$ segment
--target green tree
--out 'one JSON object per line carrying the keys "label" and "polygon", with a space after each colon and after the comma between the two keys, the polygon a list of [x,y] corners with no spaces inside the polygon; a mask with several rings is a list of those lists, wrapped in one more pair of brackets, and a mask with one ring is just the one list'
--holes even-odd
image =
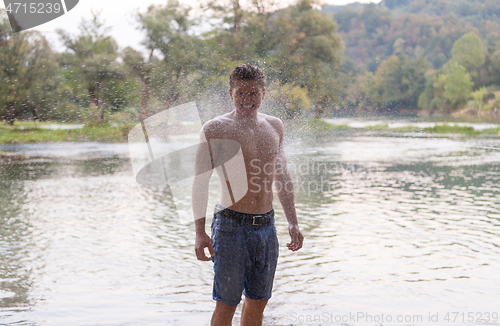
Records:
{"label": "green tree", "polygon": [[211,21],[214,22],[214,32],[210,35],[215,41],[218,47],[217,51],[227,57],[234,62],[242,61],[255,63],[260,62],[265,62],[264,58],[268,56],[270,52],[276,52],[275,46],[280,40],[275,28],[274,29],[275,18],[279,8],[279,0],[251,0],[243,7],[240,0],[208,0],[207,5],[204,7],[211,16]]}
{"label": "green tree", "polygon": [[[66,70],[72,72],[72,77],[79,80],[87,91],[91,109],[95,119],[99,122],[104,121],[106,108],[115,105],[119,105],[123,100],[122,96],[115,94],[119,88],[117,84],[119,79],[123,77],[122,66],[117,62],[118,54],[118,46],[112,37],[108,35],[109,28],[104,27],[104,23],[100,20],[99,13],[92,12],[93,16],[91,20],[82,20],[79,27],[81,33],[76,36],[71,36],[59,28],[58,33],[62,40],[68,51],[63,56],[63,64]],[[107,103],[107,99],[115,103]]]}
{"label": "green tree", "polygon": [[488,92],[486,88],[487,87],[481,87],[481,88],[475,91],[472,95],[473,101],[472,99],[472,104],[477,110],[477,114],[478,118],[480,116],[480,112],[484,109],[485,105],[485,99]]}
{"label": "green tree", "polygon": [[149,56],[148,60],[145,60],[142,54],[130,47],[126,47],[123,52],[123,60],[126,65],[130,70],[135,77],[139,79],[142,85],[142,89],[141,96],[142,94],[141,107],[141,118],[146,119],[150,114],[148,109],[148,105],[150,89],[151,76],[154,66],[157,62],[156,58],[153,56],[154,52],[154,48],[149,50]]}
{"label": "green tree", "polygon": [[257,64],[265,69],[269,80],[279,82],[280,87],[297,87],[304,88],[312,102],[311,107],[315,110],[314,115],[319,116],[340,100],[340,86],[336,78],[343,53],[343,42],[337,31],[337,26],[328,16],[319,12],[312,7],[317,3],[311,0],[301,0],[295,5],[274,12],[269,9],[275,7],[276,2],[272,0],[254,0],[244,11],[240,6],[242,18],[238,26],[235,25],[236,15],[235,8],[239,6],[239,1],[232,1],[225,8],[222,1],[211,1],[212,7],[214,3],[219,5],[218,15],[227,15],[223,21],[227,23],[227,28],[221,27],[204,36],[204,46],[207,56],[199,60],[202,66],[204,85],[217,84],[218,94],[227,93],[227,75],[233,67],[244,62]]}
{"label": "green tree", "polygon": [[283,84],[292,83],[306,88],[313,103],[316,118],[320,116],[330,108],[340,101],[340,94],[341,88],[335,77],[339,69],[344,48],[342,40],[337,31],[337,26],[327,15],[314,10],[312,1],[303,0],[298,2],[296,6],[291,6],[279,12],[276,18],[272,20],[271,32],[275,41],[273,48],[266,60],[270,62],[271,70],[270,74],[272,78],[276,78]]}
{"label": "green tree", "polygon": [[[248,44],[245,39],[244,33],[241,33],[242,22],[245,22],[250,14],[249,12],[243,9],[239,0],[208,0],[206,4],[203,8],[207,11],[211,11],[212,17],[216,20],[220,20],[223,24],[218,26],[218,42],[221,46],[221,50],[228,55],[231,60],[235,61],[242,60],[241,56],[245,54],[244,48]],[[263,1],[253,1],[258,4]],[[223,28],[224,25],[229,26],[227,29]]]}
{"label": "green tree", "polygon": [[275,81],[270,84],[266,91],[266,101],[264,110],[269,112],[283,119],[291,119],[300,118],[303,112],[312,109],[311,102],[306,89],[302,87],[290,84],[280,85],[279,81]]}
{"label": "green tree", "polygon": [[440,75],[436,72],[432,72],[427,78],[425,87],[423,91],[419,96],[418,107],[422,109],[426,113],[431,114],[441,109],[444,105],[445,100],[442,96],[438,96],[437,88],[437,81]]}
{"label": "green tree", "polygon": [[192,28],[196,22],[189,18],[190,8],[179,4],[178,0],[169,0],[165,6],[151,5],[145,13],[139,13],[138,17],[140,28],[146,32],[146,37],[143,43],[149,50],[157,49],[161,52],[163,64],[159,68],[154,70],[151,79],[151,86],[155,95],[164,101],[166,108],[170,107],[173,103],[195,92],[195,80],[203,47],[200,38],[192,34]]}
{"label": "green tree", "polygon": [[376,100],[384,111],[398,113],[402,111],[415,111],[418,106],[418,100],[420,95],[424,89],[426,81],[425,74],[430,67],[429,63],[424,58],[414,59],[409,59],[403,55],[398,57],[393,55],[381,63],[375,74],[375,86],[377,90],[377,98]]}
{"label": "green tree", "polygon": [[373,72],[365,72],[354,77],[354,79],[348,86],[346,90],[346,95],[342,104],[344,111],[349,114],[356,114],[360,115],[364,112],[373,112],[377,106],[378,95],[377,94]]}
{"label": "green tree", "polygon": [[339,32],[348,32],[350,27],[350,24],[353,19],[357,17],[357,13],[349,8],[345,8],[340,11],[336,13],[335,12],[334,18],[338,25]]}
{"label": "green tree", "polygon": [[29,91],[24,98],[24,107],[27,114],[32,115],[33,119],[43,121],[48,119],[61,120],[72,120],[78,117],[79,111],[75,105],[69,101],[67,96],[69,93],[57,61],[60,56],[58,53],[52,53],[49,59],[52,66],[45,65],[45,67],[42,66],[43,74],[43,78],[36,79],[30,86]]}
{"label": "green tree", "polygon": [[500,85],[500,47],[498,48],[490,49],[486,56],[485,65],[486,77],[487,75],[486,82],[488,84],[493,84]]}
{"label": "green tree", "polygon": [[471,76],[467,73],[466,68],[461,65],[453,60],[449,62],[447,69],[446,67],[447,73],[443,75],[444,83],[444,91],[443,95],[451,104],[453,108],[457,108],[461,105],[465,104],[466,102],[471,96],[473,88],[473,83],[471,79]]}
{"label": "green tree", "polygon": [[384,13],[378,9],[376,5],[372,3],[365,5],[361,10],[360,17],[363,22],[365,33],[370,36],[378,31],[376,30],[380,27],[384,17]]}
{"label": "green tree", "polygon": [[51,77],[55,75],[57,70],[57,64],[54,59],[54,55],[45,37],[35,31],[28,31],[12,34],[4,11],[0,11],[0,116],[13,126],[15,120],[24,115],[33,114],[36,118],[37,110],[46,109],[55,104],[51,100],[52,91],[49,86]]}
{"label": "green tree", "polygon": [[426,86],[419,99],[419,107],[431,113],[436,112],[440,112],[445,114],[449,114],[463,106],[472,95],[473,85],[470,74],[468,74],[465,68],[454,60],[450,60],[442,69],[431,74],[427,80]]}
{"label": "green tree", "polygon": [[459,63],[461,65],[465,67],[472,77],[478,78],[476,81],[478,85],[480,83],[479,76],[480,78],[479,72],[481,67],[485,62],[485,54],[483,48],[483,44],[480,38],[474,33],[467,33],[459,38],[454,44],[451,51],[452,59]]}

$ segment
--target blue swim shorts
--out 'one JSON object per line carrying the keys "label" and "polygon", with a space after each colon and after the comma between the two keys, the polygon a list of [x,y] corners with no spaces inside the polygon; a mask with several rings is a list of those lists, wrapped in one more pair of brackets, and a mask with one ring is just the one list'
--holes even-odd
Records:
{"label": "blue swim shorts", "polygon": [[274,220],[274,210],[260,214],[249,214],[236,211],[226,208],[218,204],[215,210],[211,228],[211,238],[215,255],[213,259],[214,265],[214,271],[213,300],[219,300],[228,305],[235,306],[239,304],[242,292],[246,297],[255,300],[270,300],[279,251],[279,247]]}

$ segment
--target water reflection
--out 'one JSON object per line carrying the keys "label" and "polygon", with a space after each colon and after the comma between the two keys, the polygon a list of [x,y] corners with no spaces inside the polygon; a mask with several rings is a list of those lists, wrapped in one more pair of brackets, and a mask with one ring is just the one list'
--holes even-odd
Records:
{"label": "water reflection", "polygon": [[[297,160],[309,165],[311,171],[322,164],[330,163],[330,191],[318,193],[308,189],[299,193],[299,213],[307,226],[307,245],[298,262],[296,257],[285,252],[282,256],[276,293],[294,293],[281,303],[274,301],[280,322],[297,320],[297,316],[309,316],[333,313],[343,316],[350,313],[365,312],[392,314],[421,314],[429,312],[464,311],[495,311],[500,282],[494,276],[499,264],[500,205],[496,199],[500,195],[499,184],[500,179],[498,162],[499,152],[476,149],[477,141],[461,142],[446,140],[378,139],[373,138],[352,140],[306,147],[309,154],[301,154],[305,148],[295,149]],[[299,173],[297,179],[321,183],[320,174]],[[338,170],[343,165],[351,168]],[[290,305],[298,310],[291,310]]]}
{"label": "water reflection", "polygon": [[[286,222],[281,209],[277,208],[277,226],[281,243],[281,250],[274,291],[264,320],[269,325],[301,325],[297,317],[327,314],[343,315],[360,312],[375,314],[419,314],[427,318],[429,312],[443,315],[447,311],[498,312],[500,255],[499,152],[484,148],[499,147],[498,140],[468,140],[389,138],[354,138],[340,137],[335,139],[317,138],[299,142],[297,138],[287,147],[290,164],[295,166],[297,208],[306,240],[304,248],[296,254],[286,251],[285,243],[289,241]],[[36,148],[38,155],[23,161],[0,165],[0,221],[1,225],[0,256],[0,324],[53,325],[207,325],[214,305],[211,299],[212,265],[195,260],[193,251],[194,231],[192,223],[184,223],[178,218],[171,194],[166,187],[148,188],[136,184],[125,150],[120,145],[99,147],[72,144],[71,155],[53,155],[65,151]],[[211,205],[216,201],[216,181],[211,187]],[[311,321],[310,325],[329,324]]]}
{"label": "water reflection", "polygon": [[[12,176],[0,179],[0,287],[0,302],[2,314],[5,313],[8,317],[30,309],[34,303],[29,294],[33,282],[29,267],[25,262],[25,259],[28,254],[28,250],[30,238],[30,225],[18,217],[22,211],[26,198],[24,187],[22,181],[13,180]],[[5,176],[5,168],[9,165],[0,165],[0,175]]]}

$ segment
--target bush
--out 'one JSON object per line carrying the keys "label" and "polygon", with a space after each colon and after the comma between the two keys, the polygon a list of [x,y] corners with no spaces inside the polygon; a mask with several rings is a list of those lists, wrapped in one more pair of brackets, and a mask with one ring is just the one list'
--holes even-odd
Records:
{"label": "bush", "polygon": [[432,133],[449,133],[466,134],[473,135],[478,134],[481,132],[475,131],[473,127],[461,126],[454,125],[452,126],[448,125],[444,124],[446,125],[437,125],[433,127],[424,128],[424,131]]}
{"label": "bush", "polygon": [[293,119],[301,117],[303,112],[311,109],[311,101],[308,95],[306,88],[289,84],[280,85],[279,81],[272,82],[266,90],[266,100],[264,103],[263,111],[279,117],[283,119]]}

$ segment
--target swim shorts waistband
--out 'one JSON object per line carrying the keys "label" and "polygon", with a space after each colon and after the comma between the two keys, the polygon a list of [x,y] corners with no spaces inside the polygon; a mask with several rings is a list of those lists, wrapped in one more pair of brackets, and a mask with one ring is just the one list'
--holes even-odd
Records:
{"label": "swim shorts waistband", "polygon": [[249,223],[253,225],[261,225],[268,224],[272,222],[274,218],[274,209],[264,213],[255,214],[251,213],[246,213],[233,210],[225,207],[216,203],[214,213],[222,217],[231,219],[236,220],[242,222]]}

